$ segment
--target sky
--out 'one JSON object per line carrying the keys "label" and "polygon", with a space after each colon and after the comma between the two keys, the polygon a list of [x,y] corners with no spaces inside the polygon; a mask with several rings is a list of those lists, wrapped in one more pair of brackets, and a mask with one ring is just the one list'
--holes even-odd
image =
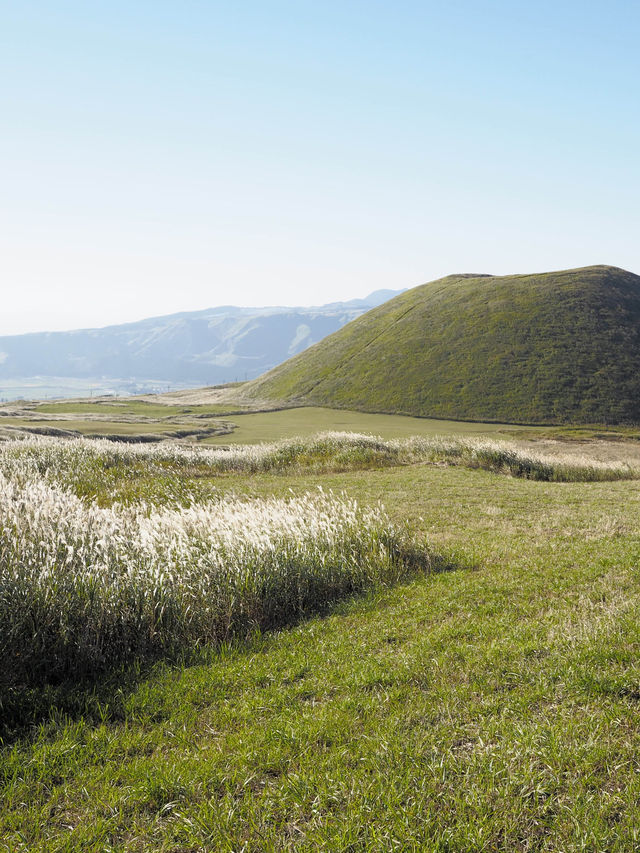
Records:
{"label": "sky", "polygon": [[640,273],[640,4],[625,2],[502,2],[379,0],[245,0],[241,3],[212,0],[0,0],[0,279],[3,291],[0,334],[97,326],[218,305],[311,305],[363,296],[379,288],[403,289],[453,272],[522,273],[607,263]]}

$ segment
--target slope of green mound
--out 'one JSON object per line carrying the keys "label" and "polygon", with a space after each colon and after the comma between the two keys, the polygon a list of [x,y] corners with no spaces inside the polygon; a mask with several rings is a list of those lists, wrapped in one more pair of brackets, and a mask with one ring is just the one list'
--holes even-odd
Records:
{"label": "slope of green mound", "polygon": [[533,423],[640,423],[640,276],[609,266],[595,266],[546,274],[507,276],[454,275],[414,288],[363,315],[335,333],[244,387],[244,393],[250,397],[298,403],[453,419]]}

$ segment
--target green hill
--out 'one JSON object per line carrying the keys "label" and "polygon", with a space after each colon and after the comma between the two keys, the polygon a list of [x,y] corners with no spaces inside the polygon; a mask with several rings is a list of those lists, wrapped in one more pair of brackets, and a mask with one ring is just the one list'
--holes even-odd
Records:
{"label": "green hill", "polygon": [[243,387],[248,397],[295,403],[453,419],[532,423],[640,423],[640,276],[606,265],[550,273],[512,276],[452,275],[417,287],[372,310],[290,360]]}

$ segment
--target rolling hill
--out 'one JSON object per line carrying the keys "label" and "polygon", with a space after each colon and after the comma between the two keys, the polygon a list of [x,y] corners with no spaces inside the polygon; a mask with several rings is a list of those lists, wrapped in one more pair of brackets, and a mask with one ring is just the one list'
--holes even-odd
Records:
{"label": "rolling hill", "polygon": [[615,424],[640,422],[640,277],[609,265],[530,275],[498,276],[469,274],[449,276],[412,289],[357,318],[343,328],[244,387],[245,396],[296,403],[454,419],[550,424],[565,423]]}
{"label": "rolling hill", "polygon": [[246,308],[226,306],[145,319],[137,322],[101,328],[59,332],[46,332],[0,337],[0,397],[38,396],[38,390],[46,389],[43,395],[66,396],[88,394],[91,385],[121,393],[168,386],[193,387],[254,378],[334,331],[373,307],[395,295],[400,291],[378,290],[363,298],[312,307],[286,307]]}

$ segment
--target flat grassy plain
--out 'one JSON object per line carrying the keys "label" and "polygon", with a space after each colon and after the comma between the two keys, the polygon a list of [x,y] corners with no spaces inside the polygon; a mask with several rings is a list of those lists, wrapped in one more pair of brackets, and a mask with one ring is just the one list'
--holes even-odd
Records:
{"label": "flat grassy plain", "polygon": [[[21,430],[50,429],[72,430],[84,435],[124,436],[132,440],[152,434],[168,437],[180,430],[194,433],[185,439],[206,444],[255,443],[311,434],[326,430],[339,430],[371,433],[388,439],[422,435],[490,435],[495,437],[538,440],[545,437],[570,442],[582,442],[594,438],[613,441],[640,441],[640,430],[636,427],[570,426],[538,426],[462,421],[334,409],[318,406],[301,406],[277,409],[262,409],[239,399],[236,387],[155,395],[144,398],[106,398],[90,400],[70,400],[23,404],[15,403],[0,406],[0,426]],[[207,434],[207,430],[219,430],[219,434]]]}
{"label": "flat grassy plain", "polygon": [[212,404],[186,405],[148,401],[134,398],[117,398],[112,401],[103,400],[93,402],[84,400],[76,401],[70,400],[55,402],[37,403],[36,411],[40,413],[63,414],[76,414],[83,413],[92,414],[100,412],[113,415],[115,420],[121,415],[138,415],[161,419],[172,416],[187,415],[212,415],[225,414],[231,411],[242,411],[241,407],[222,404]]}
{"label": "flat grassy plain", "polygon": [[300,435],[304,436],[327,430],[334,430],[371,433],[388,439],[406,437],[414,435],[493,435],[513,428],[506,425],[447,421],[398,415],[375,414],[345,410],[341,411],[319,407],[300,407],[275,411],[242,414],[231,417],[236,427],[231,436],[212,436],[203,443],[212,444],[237,443],[241,444],[276,440]]}
{"label": "flat grassy plain", "polygon": [[[66,401],[32,404],[27,408],[16,405],[6,406],[4,416],[0,417],[0,427],[74,430],[84,435],[118,435],[132,437],[151,433],[162,435],[182,429],[186,431],[221,427],[219,435],[195,435],[192,439],[212,444],[253,443],[315,433],[325,430],[337,430],[372,433],[387,438],[407,437],[413,435],[456,434],[464,435],[492,434],[504,431],[509,434],[522,428],[498,424],[445,421],[397,415],[375,414],[352,411],[340,411],[319,407],[299,407],[268,411],[251,411],[231,398],[227,403],[172,404],[125,398],[114,401]],[[536,427],[527,429],[529,433],[536,433]]]}
{"label": "flat grassy plain", "polygon": [[298,495],[318,486],[373,504],[381,500],[394,521],[408,522],[450,569],[334,604],[327,614],[189,660],[123,671],[91,685],[62,685],[34,698],[30,719],[7,733],[1,757],[0,849],[11,851],[273,851],[280,850],[573,851],[627,851],[640,849],[640,577],[640,480],[593,483],[545,483],[457,467],[418,464],[366,471],[209,476],[168,468],[150,480],[142,467],[130,471],[132,495],[139,498],[180,482],[205,494],[259,497]]}

